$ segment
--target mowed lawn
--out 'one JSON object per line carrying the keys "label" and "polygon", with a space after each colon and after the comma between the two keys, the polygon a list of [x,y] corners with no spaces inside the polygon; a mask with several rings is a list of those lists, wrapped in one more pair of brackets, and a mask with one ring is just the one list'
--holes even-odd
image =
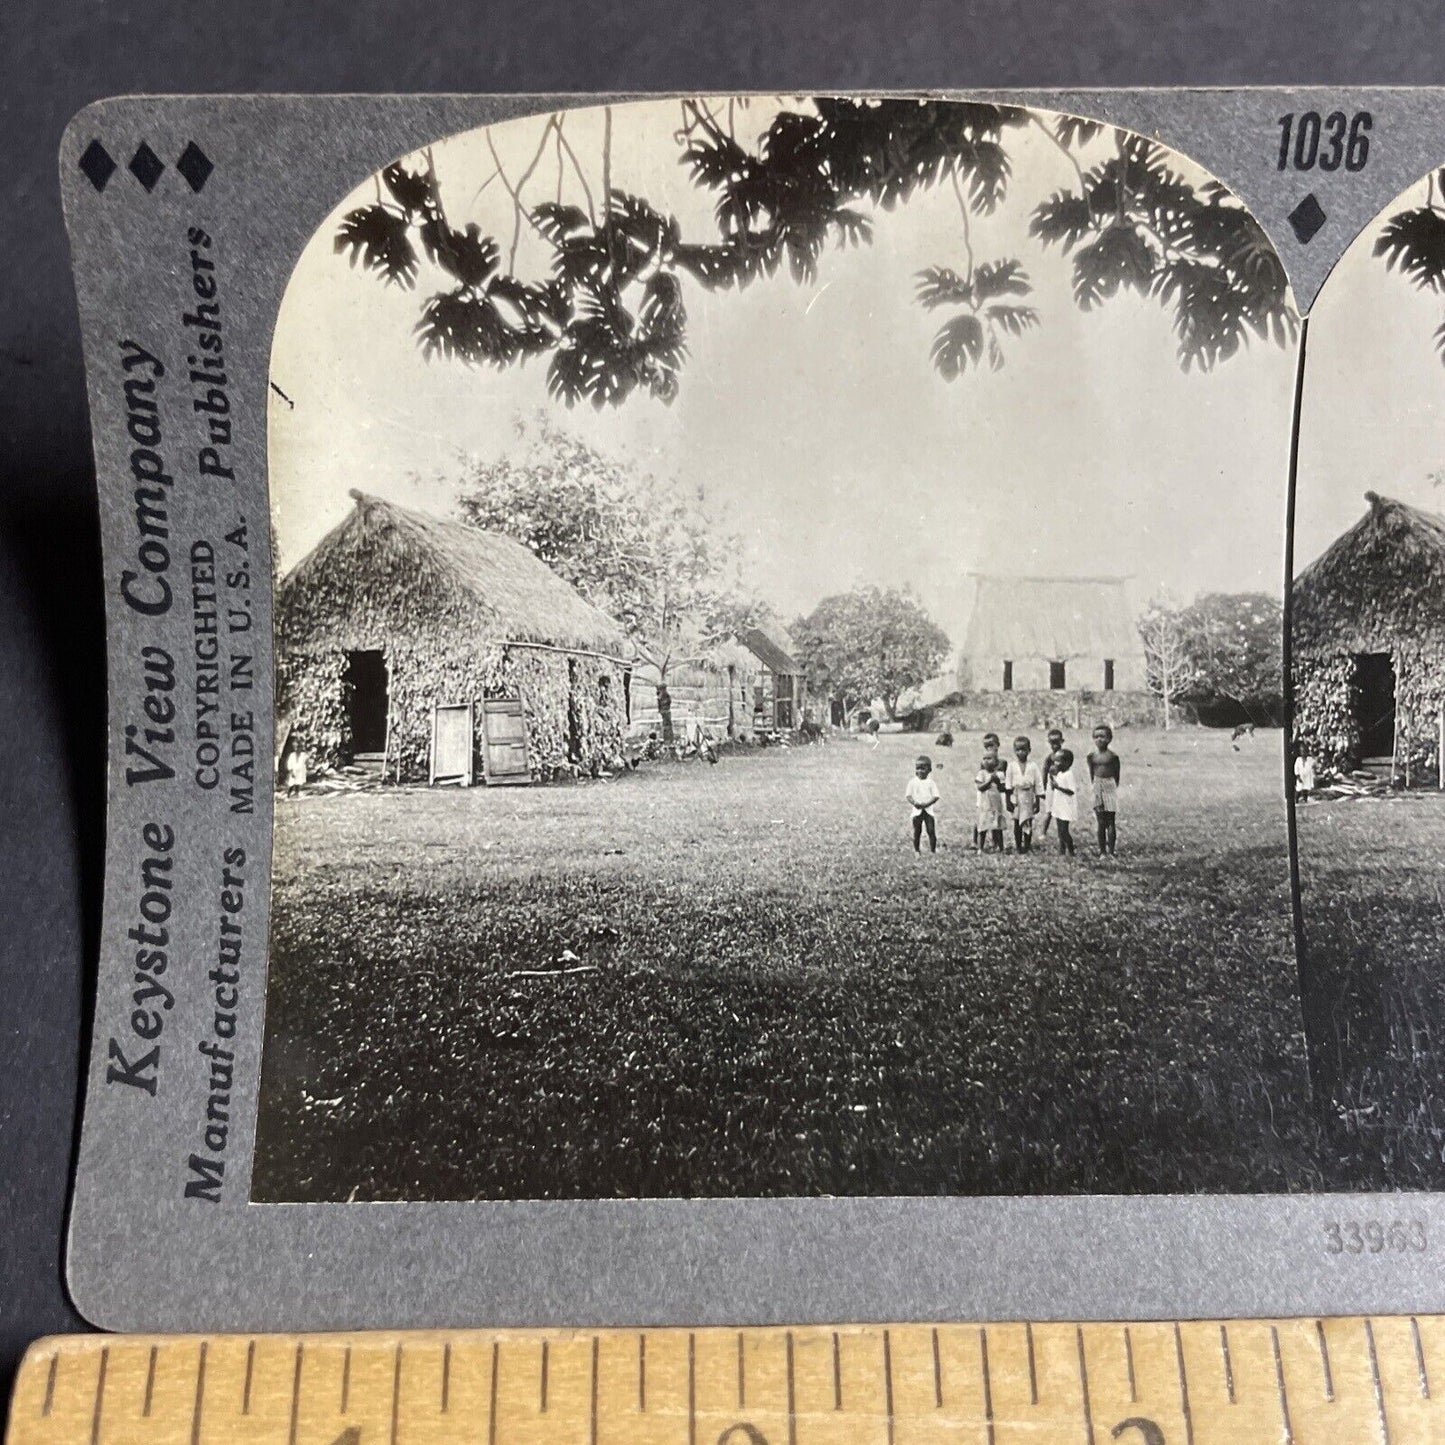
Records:
{"label": "mowed lawn", "polygon": [[[969,852],[978,738],[942,750],[913,735],[726,754],[719,764],[652,765],[610,781],[519,789],[401,789],[278,800],[265,1070],[254,1191],[260,1200],[1295,1189],[1349,1182],[1311,1124],[1291,936],[1279,734],[1261,734],[1235,751],[1226,732],[1123,732],[1118,859],[1098,860],[1085,820],[1076,860],[1056,856],[1052,837],[1028,858]],[[921,745],[939,763],[941,852],[914,856],[902,794]]]}
{"label": "mowed lawn", "polygon": [[1372,1183],[1397,1187],[1445,1188],[1445,844],[1445,795],[1423,790],[1386,798],[1320,799],[1298,809],[1298,835],[1309,976],[1330,1018],[1330,1067],[1345,1135],[1352,1138]]}

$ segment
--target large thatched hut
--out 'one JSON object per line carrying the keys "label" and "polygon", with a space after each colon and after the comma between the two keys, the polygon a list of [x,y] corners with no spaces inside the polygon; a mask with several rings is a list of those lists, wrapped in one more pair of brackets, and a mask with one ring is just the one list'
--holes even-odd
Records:
{"label": "large thatched hut", "polygon": [[401,780],[524,781],[575,769],[592,770],[620,755],[625,715],[625,641],[622,626],[590,603],[514,539],[422,514],[353,490],[354,509],[281,583],[276,600],[277,715],[313,760],[332,765],[370,759]]}
{"label": "large thatched hut", "polygon": [[1077,725],[1084,711],[1116,722],[1149,719],[1158,708],[1148,692],[1146,659],[1125,577],[1027,577],[976,574],[956,682],[962,695],[984,705],[979,717],[1016,718],[1041,723]]}
{"label": "large thatched hut", "polygon": [[1398,774],[1438,773],[1445,690],[1445,517],[1369,492],[1367,513],[1297,577],[1292,590],[1292,674],[1296,744],[1328,767],[1355,767],[1370,761],[1389,759]]}

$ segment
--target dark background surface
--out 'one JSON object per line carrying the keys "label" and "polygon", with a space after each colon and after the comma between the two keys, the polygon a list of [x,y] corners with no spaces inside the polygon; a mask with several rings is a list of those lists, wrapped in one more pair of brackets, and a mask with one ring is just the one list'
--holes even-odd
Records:
{"label": "dark background surface", "polygon": [[6,199],[0,231],[0,865],[0,1400],[24,1345],[43,1333],[82,1329],[61,1284],[63,1226],[101,892],[104,809],[104,617],[83,373],[54,160],[63,126],[85,103],[108,94],[249,91],[594,91],[1226,84],[1445,84],[1445,31],[1435,4],[1246,3],[1242,0],[1097,0],[1093,5],[789,0],[703,5],[684,0],[573,4],[558,0],[465,4],[430,0],[180,5],[167,0],[12,0],[0,10],[0,184]]}

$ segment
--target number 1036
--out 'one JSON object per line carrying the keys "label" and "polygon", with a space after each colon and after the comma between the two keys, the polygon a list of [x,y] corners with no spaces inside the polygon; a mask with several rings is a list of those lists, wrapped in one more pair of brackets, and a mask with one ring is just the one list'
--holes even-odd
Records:
{"label": "number 1036", "polygon": [[1346,171],[1357,172],[1365,167],[1369,154],[1369,135],[1373,125],[1373,117],[1369,111],[1361,111],[1348,118],[1344,111],[1334,111],[1323,117],[1316,110],[1297,114],[1291,113],[1279,117],[1280,137],[1277,166],[1280,171],[1291,169],[1306,172],[1318,167],[1321,171],[1332,172],[1343,167]]}

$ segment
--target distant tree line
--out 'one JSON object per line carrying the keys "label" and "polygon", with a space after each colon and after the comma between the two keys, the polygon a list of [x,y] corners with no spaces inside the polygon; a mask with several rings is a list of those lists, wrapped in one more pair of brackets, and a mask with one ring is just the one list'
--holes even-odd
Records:
{"label": "distant tree line", "polygon": [[1148,688],[1160,698],[1164,726],[1171,726],[1181,703],[1203,712],[1215,711],[1223,722],[1233,717],[1261,724],[1276,724],[1281,720],[1283,689],[1282,659],[1283,617],[1281,602],[1267,594],[1210,592],[1183,606],[1166,598],[1155,599],[1140,619],[1139,628],[1147,663]]}
{"label": "distant tree line", "polygon": [[808,673],[809,692],[838,702],[845,717],[881,699],[890,718],[897,718],[900,695],[936,675],[948,656],[950,644],[947,634],[932,620],[916,600],[896,589],[867,586],[826,597],[808,614],[795,620],[790,629]]}

